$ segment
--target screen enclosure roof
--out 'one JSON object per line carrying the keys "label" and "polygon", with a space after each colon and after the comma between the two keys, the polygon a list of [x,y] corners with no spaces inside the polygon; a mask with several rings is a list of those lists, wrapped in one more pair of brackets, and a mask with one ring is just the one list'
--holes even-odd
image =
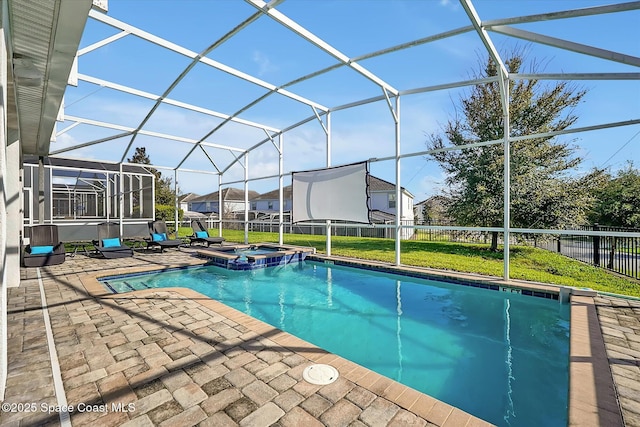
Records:
{"label": "screen enclosure roof", "polygon": [[[398,1],[321,2],[273,1],[248,0],[244,2],[167,2],[111,1],[107,11],[91,8],[71,71],[59,115],[39,118],[54,130],[51,144],[31,144],[25,129],[24,153],[119,163],[126,163],[138,146],[145,146],[155,168],[228,175],[230,180],[247,178],[242,169],[251,167],[251,178],[277,175],[281,149],[285,172],[401,156],[425,155],[424,135],[437,130],[437,125],[455,113],[451,104],[474,84],[489,81],[475,79],[480,64],[491,56],[504,72],[504,56],[520,50],[538,63],[517,75],[505,73],[507,79],[571,80],[592,87],[626,87],[624,92],[637,100],[622,115],[597,105],[585,106],[582,127],[587,130],[630,126],[636,131],[640,116],[638,108],[640,51],[637,41],[640,2],[602,4],[591,1],[544,2]],[[64,19],[61,15],[55,38],[65,34]],[[23,122],[39,112],[23,111]],[[383,135],[379,141],[366,141],[373,134]],[[23,43],[22,54],[30,55],[28,43]],[[401,140],[402,152],[396,152],[396,143]],[[60,73],[49,77],[61,81]],[[524,2],[529,13],[522,15]],[[48,128],[40,124],[41,135]],[[253,153],[248,162],[243,155]]]}

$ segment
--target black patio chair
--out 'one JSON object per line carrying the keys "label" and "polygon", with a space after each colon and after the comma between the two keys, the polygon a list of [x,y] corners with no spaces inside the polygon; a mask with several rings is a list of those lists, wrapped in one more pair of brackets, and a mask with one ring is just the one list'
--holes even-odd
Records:
{"label": "black patio chair", "polygon": [[220,245],[226,240],[221,237],[213,237],[209,235],[207,228],[205,228],[199,220],[191,220],[191,227],[193,230],[194,234],[189,237],[190,241],[190,245],[196,243],[206,243],[208,247],[212,244],[216,244]]}
{"label": "black patio chair", "polygon": [[103,257],[108,259],[129,257],[133,256],[133,250],[128,246],[123,243],[120,234],[120,227],[118,223],[110,222],[98,224],[98,240],[94,240],[93,243],[96,249]]}
{"label": "black patio chair", "polygon": [[39,267],[62,264],[65,260],[65,248],[63,243],[58,239],[58,225],[46,224],[31,226],[29,230],[30,243],[25,248],[23,255],[23,263],[25,267]]}
{"label": "black patio chair", "polygon": [[147,243],[147,248],[154,246],[159,247],[161,252],[166,248],[179,248],[184,242],[178,239],[169,239],[169,234],[167,230],[166,223],[161,220],[156,220],[148,222],[150,237],[151,235],[150,239],[146,241]]}

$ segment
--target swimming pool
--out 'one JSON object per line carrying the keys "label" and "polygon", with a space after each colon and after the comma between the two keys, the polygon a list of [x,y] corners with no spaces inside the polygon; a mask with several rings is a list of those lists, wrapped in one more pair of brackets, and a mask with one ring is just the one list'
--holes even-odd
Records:
{"label": "swimming pool", "polygon": [[179,286],[191,288],[321,347],[493,423],[504,426],[567,425],[569,326],[569,306],[547,299],[457,285],[448,283],[305,261],[294,265],[240,272],[210,266],[175,270],[163,273],[103,279],[111,289],[120,292],[137,289]]}

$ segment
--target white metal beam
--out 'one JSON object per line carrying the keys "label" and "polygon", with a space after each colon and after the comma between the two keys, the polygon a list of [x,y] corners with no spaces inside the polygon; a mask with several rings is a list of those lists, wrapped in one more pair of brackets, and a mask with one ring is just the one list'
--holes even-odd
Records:
{"label": "white metal beam", "polygon": [[[92,10],[89,14],[90,17],[105,24],[121,30],[126,31],[138,37],[162,47],[170,50],[192,59],[199,57],[197,53],[125,23],[108,16]],[[276,91],[281,94],[304,104],[316,106],[316,108],[325,109],[322,105],[285,90],[280,89],[276,86],[267,82],[208,58],[204,57],[199,59],[200,62],[244,80],[272,91]],[[254,16],[257,18],[261,15],[257,12]]]}
{"label": "white metal beam", "polygon": [[486,31],[482,26],[481,21],[470,0],[460,0],[460,2],[468,16],[473,26],[474,27],[491,58],[495,62],[499,69],[502,76],[508,76],[508,72],[498,52]]}
{"label": "white metal beam", "polygon": [[[136,128],[113,124],[90,119],[89,119],[66,115],[65,119],[69,121],[79,122],[85,124],[133,133],[136,129]],[[142,135],[177,141],[192,144],[198,144],[199,140],[150,131],[140,130],[137,132]],[[212,148],[229,150],[243,153],[247,150],[231,146],[206,142],[200,142],[201,144]]]}
{"label": "white metal beam", "polygon": [[[252,106],[259,103],[263,99],[269,96],[273,91],[264,95],[243,107],[221,123],[215,127],[196,142],[196,146],[193,147],[184,157],[179,163],[177,167],[181,167],[182,165],[189,157],[196,148],[196,147],[204,142],[204,140],[208,138],[216,132],[221,128],[233,118],[240,114],[244,111],[248,109]],[[243,150],[246,151],[252,151],[250,150]]]}
{"label": "white metal beam", "polygon": [[111,136],[90,141],[85,143],[79,144],[54,151],[50,151],[49,155],[52,156],[79,149],[95,145],[123,137],[130,136],[133,132],[124,132],[115,135],[111,135]]}
{"label": "white metal beam", "polygon": [[[228,40],[259,17],[259,13],[255,13],[214,42],[201,52],[197,54],[178,76],[174,80],[164,92],[159,99],[156,100],[154,105],[140,123],[136,129],[122,156],[121,161],[125,159],[126,155],[132,146],[139,132],[150,119],[161,104],[163,99],[167,98],[169,95],[177,86],[191,71],[196,65],[205,59],[208,54]],[[179,168],[195,149],[195,145],[177,166]],[[206,136],[196,143],[197,147],[207,136]],[[226,123],[227,121],[222,122]]]}
{"label": "white metal beam", "polygon": [[640,73],[635,73],[631,72],[629,73],[543,73],[539,74],[519,73],[513,73],[508,76],[512,80],[524,79],[543,80],[612,80],[610,81],[619,80],[640,80]]}
{"label": "white metal beam", "polygon": [[65,133],[69,131],[74,128],[80,124],[79,122],[76,122],[59,131],[56,133],[56,137],[60,136]]}
{"label": "white metal beam", "polygon": [[77,57],[79,57],[94,50],[98,49],[106,45],[116,41],[132,33],[125,30],[121,30],[120,32],[116,34],[86,47],[78,50]]}
{"label": "white metal beam", "polygon": [[[415,40],[410,42],[404,43],[380,50],[352,58],[352,61],[357,62],[390,53],[424,44],[465,33],[473,30],[473,26],[466,26],[434,35]],[[315,71],[304,76],[295,79],[280,86],[284,88],[294,85],[342,67],[348,65],[344,63],[337,63],[320,70]]]}
{"label": "white metal beam", "polygon": [[202,145],[200,145],[201,150],[205,155],[217,172],[220,173],[220,169],[219,168],[212,158],[211,158]]}
{"label": "white metal beam", "polygon": [[[525,140],[541,138],[548,138],[556,136],[591,131],[640,124],[640,119],[609,123],[582,127],[562,130],[562,131],[547,132],[516,137],[511,137],[509,141],[514,142]],[[449,151],[464,149],[475,148],[484,146],[495,145],[502,143],[503,139],[496,140],[472,143],[459,146],[450,146],[439,149],[422,151],[403,154],[399,157],[405,158],[429,155]],[[369,159],[370,162],[375,161],[385,161],[394,160],[394,155],[385,157]]]}
{"label": "white metal beam", "polygon": [[534,42],[595,57],[634,66],[640,67],[640,58],[608,50],[569,41],[515,28],[507,26],[493,26],[488,30],[501,34]]}
{"label": "white metal beam", "polygon": [[265,129],[271,131],[278,131],[278,129],[265,125],[235,117],[232,117],[226,114],[168,98],[163,98],[159,95],[154,94],[115,83],[83,74],[78,74],[78,79],[90,83],[103,87],[138,96],[155,101],[159,100],[166,104],[182,108],[208,115],[222,119],[228,119],[234,122],[261,129]]}
{"label": "white metal beam", "polygon": [[640,1],[591,7],[570,10],[560,11],[531,15],[509,18],[482,21],[482,26],[486,28],[494,26],[508,25],[533,22],[571,18],[621,12],[640,9]]}
{"label": "white metal beam", "polygon": [[[395,151],[394,161],[395,165],[395,197],[396,201],[395,212],[395,266],[401,266],[401,258],[402,222],[403,203],[401,183],[401,160],[400,156],[401,152],[401,134],[400,111],[400,97],[396,95],[395,102],[395,110],[388,99],[389,107],[393,117],[394,121]],[[389,97],[385,91],[385,96]]]}
{"label": "white metal beam", "polygon": [[477,13],[470,0],[460,0],[461,3],[471,22],[481,39],[491,58],[495,63],[498,69],[500,91],[501,97],[500,96],[503,114],[503,143],[504,147],[503,151],[504,161],[503,184],[503,234],[504,238],[503,261],[503,278],[508,281],[510,274],[510,256],[509,239],[510,217],[510,168],[509,111],[510,96],[509,87],[509,73],[505,65],[493,43],[486,31],[481,25],[481,21]]}
{"label": "white metal beam", "polygon": [[282,13],[261,0],[245,0],[249,3],[279,23],[319,48],[326,53],[330,55],[379,86],[396,95],[398,90],[350,58],[346,55],[303,27],[299,24]]}

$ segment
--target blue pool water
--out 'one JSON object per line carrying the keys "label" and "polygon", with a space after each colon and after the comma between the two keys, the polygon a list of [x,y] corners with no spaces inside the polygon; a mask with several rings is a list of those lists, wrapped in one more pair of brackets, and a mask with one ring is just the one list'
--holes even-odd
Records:
{"label": "blue pool water", "polygon": [[117,293],[135,289],[180,286],[193,289],[317,345],[495,424],[503,426],[567,426],[569,326],[569,307],[552,300],[440,282],[328,265],[308,261],[292,266],[246,271],[232,271],[214,267],[202,267],[105,280]]}
{"label": "blue pool water", "polygon": [[254,248],[250,249],[238,249],[234,251],[234,253],[239,254],[241,258],[246,258],[247,256],[260,255],[266,255],[278,252],[278,250],[277,249],[265,248]]}

